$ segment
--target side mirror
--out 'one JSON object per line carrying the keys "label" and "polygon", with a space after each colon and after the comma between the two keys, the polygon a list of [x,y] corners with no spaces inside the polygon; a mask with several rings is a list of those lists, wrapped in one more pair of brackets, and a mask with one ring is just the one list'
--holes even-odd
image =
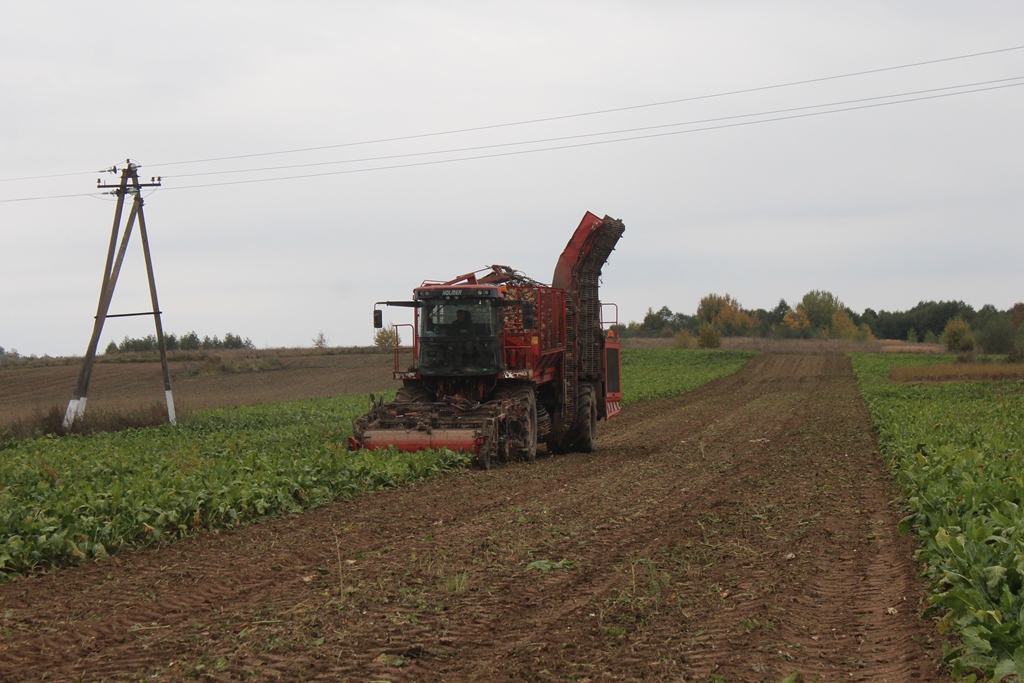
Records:
{"label": "side mirror", "polygon": [[379,329],[383,328],[383,318],[382,311],[376,308],[373,312],[373,320],[374,328]]}
{"label": "side mirror", "polygon": [[535,325],[534,318],[534,308],[532,302],[523,300],[521,303],[522,309],[522,325],[524,329],[534,329]]}

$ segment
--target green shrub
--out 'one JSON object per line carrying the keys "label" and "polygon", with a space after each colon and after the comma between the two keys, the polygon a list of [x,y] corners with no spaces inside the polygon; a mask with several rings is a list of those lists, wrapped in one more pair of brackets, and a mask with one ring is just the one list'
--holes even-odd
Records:
{"label": "green shrub", "polygon": [[974,347],[974,339],[972,331],[968,323],[958,316],[948,321],[944,329],[942,336],[942,341],[950,352],[966,352],[973,351]]}
{"label": "green shrub", "polygon": [[697,342],[699,347],[705,349],[713,349],[720,348],[721,344],[721,334],[717,328],[712,324],[708,323],[702,323],[699,328]]}
{"label": "green shrub", "polygon": [[674,348],[691,349],[696,348],[698,342],[690,331],[683,329],[674,334]]}

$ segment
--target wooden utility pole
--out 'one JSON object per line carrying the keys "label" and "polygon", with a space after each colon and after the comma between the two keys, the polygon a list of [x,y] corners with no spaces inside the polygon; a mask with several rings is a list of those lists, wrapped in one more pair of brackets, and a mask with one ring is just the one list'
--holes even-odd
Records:
{"label": "wooden utility pole", "polygon": [[[68,405],[63,424],[65,429],[70,429],[84,414],[91,375],[104,322],[108,318],[152,315],[155,321],[156,335],[162,368],[169,423],[176,422],[165,343],[143,207],[142,187],[160,187],[160,178],[153,178],[150,183],[140,183],[138,176],[138,165],[128,160],[121,174],[120,182],[115,185],[107,185],[97,181],[97,188],[112,188],[112,192],[117,198],[114,218],[93,332],[73,396]],[[153,311],[137,313],[109,314],[109,308],[130,237],[136,220],[138,221],[148,278]],[[126,196],[134,196],[120,245],[115,255]]]}

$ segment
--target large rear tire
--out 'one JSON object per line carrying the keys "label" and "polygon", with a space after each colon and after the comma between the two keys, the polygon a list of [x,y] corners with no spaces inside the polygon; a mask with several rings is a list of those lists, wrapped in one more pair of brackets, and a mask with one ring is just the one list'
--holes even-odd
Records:
{"label": "large rear tire", "polygon": [[568,437],[563,443],[566,451],[570,451],[589,453],[594,452],[596,447],[597,431],[597,398],[596,391],[593,385],[588,383],[584,383],[579,386],[577,397],[577,412],[576,421]]}
{"label": "large rear tire", "polygon": [[524,438],[525,443],[523,455],[523,459],[531,462],[536,460],[538,439],[538,428],[537,407],[535,389],[531,386],[523,386],[513,391],[513,397],[518,398],[521,404],[528,404]]}

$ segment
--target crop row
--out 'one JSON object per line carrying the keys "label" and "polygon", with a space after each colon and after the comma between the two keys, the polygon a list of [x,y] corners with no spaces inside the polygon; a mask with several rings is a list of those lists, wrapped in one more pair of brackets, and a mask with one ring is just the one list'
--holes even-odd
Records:
{"label": "crop row", "polygon": [[666,349],[627,349],[623,351],[622,364],[623,404],[625,404],[677,395],[704,385],[714,379],[736,373],[755,353],[742,351],[694,350],[670,348]]}
{"label": "crop row", "polygon": [[1024,677],[1024,421],[1024,385],[1019,382],[975,382],[932,385],[895,383],[887,380],[893,367],[950,362],[949,357],[855,355],[852,362],[880,439],[881,449],[906,497],[908,514],[900,526],[916,535],[922,548],[918,553],[932,586],[931,603],[944,610],[938,629],[958,637],[960,643],[944,646],[955,677],[962,680],[995,679],[1014,674]]}
{"label": "crop row", "polygon": [[382,452],[349,452],[344,448],[350,420],[366,409],[366,397],[343,397],[210,411],[197,416],[188,424],[64,438],[47,437],[16,442],[0,452],[0,577],[103,556],[127,546],[143,545],[206,529],[234,526],[268,514],[311,508],[336,497],[392,486],[464,465],[467,457],[445,450],[406,454]]}
{"label": "crop row", "polygon": [[[193,415],[186,424],[62,438],[44,437],[15,442],[0,449],[0,579],[104,556],[123,548],[167,540],[206,529],[236,526],[266,515],[310,508],[340,497],[393,486],[465,466],[468,456],[445,450],[405,454],[390,452],[348,452],[345,443],[351,432],[351,421],[369,407],[364,395],[204,411]],[[683,392],[739,368],[751,354],[669,350],[627,350],[623,359],[626,402]]]}

